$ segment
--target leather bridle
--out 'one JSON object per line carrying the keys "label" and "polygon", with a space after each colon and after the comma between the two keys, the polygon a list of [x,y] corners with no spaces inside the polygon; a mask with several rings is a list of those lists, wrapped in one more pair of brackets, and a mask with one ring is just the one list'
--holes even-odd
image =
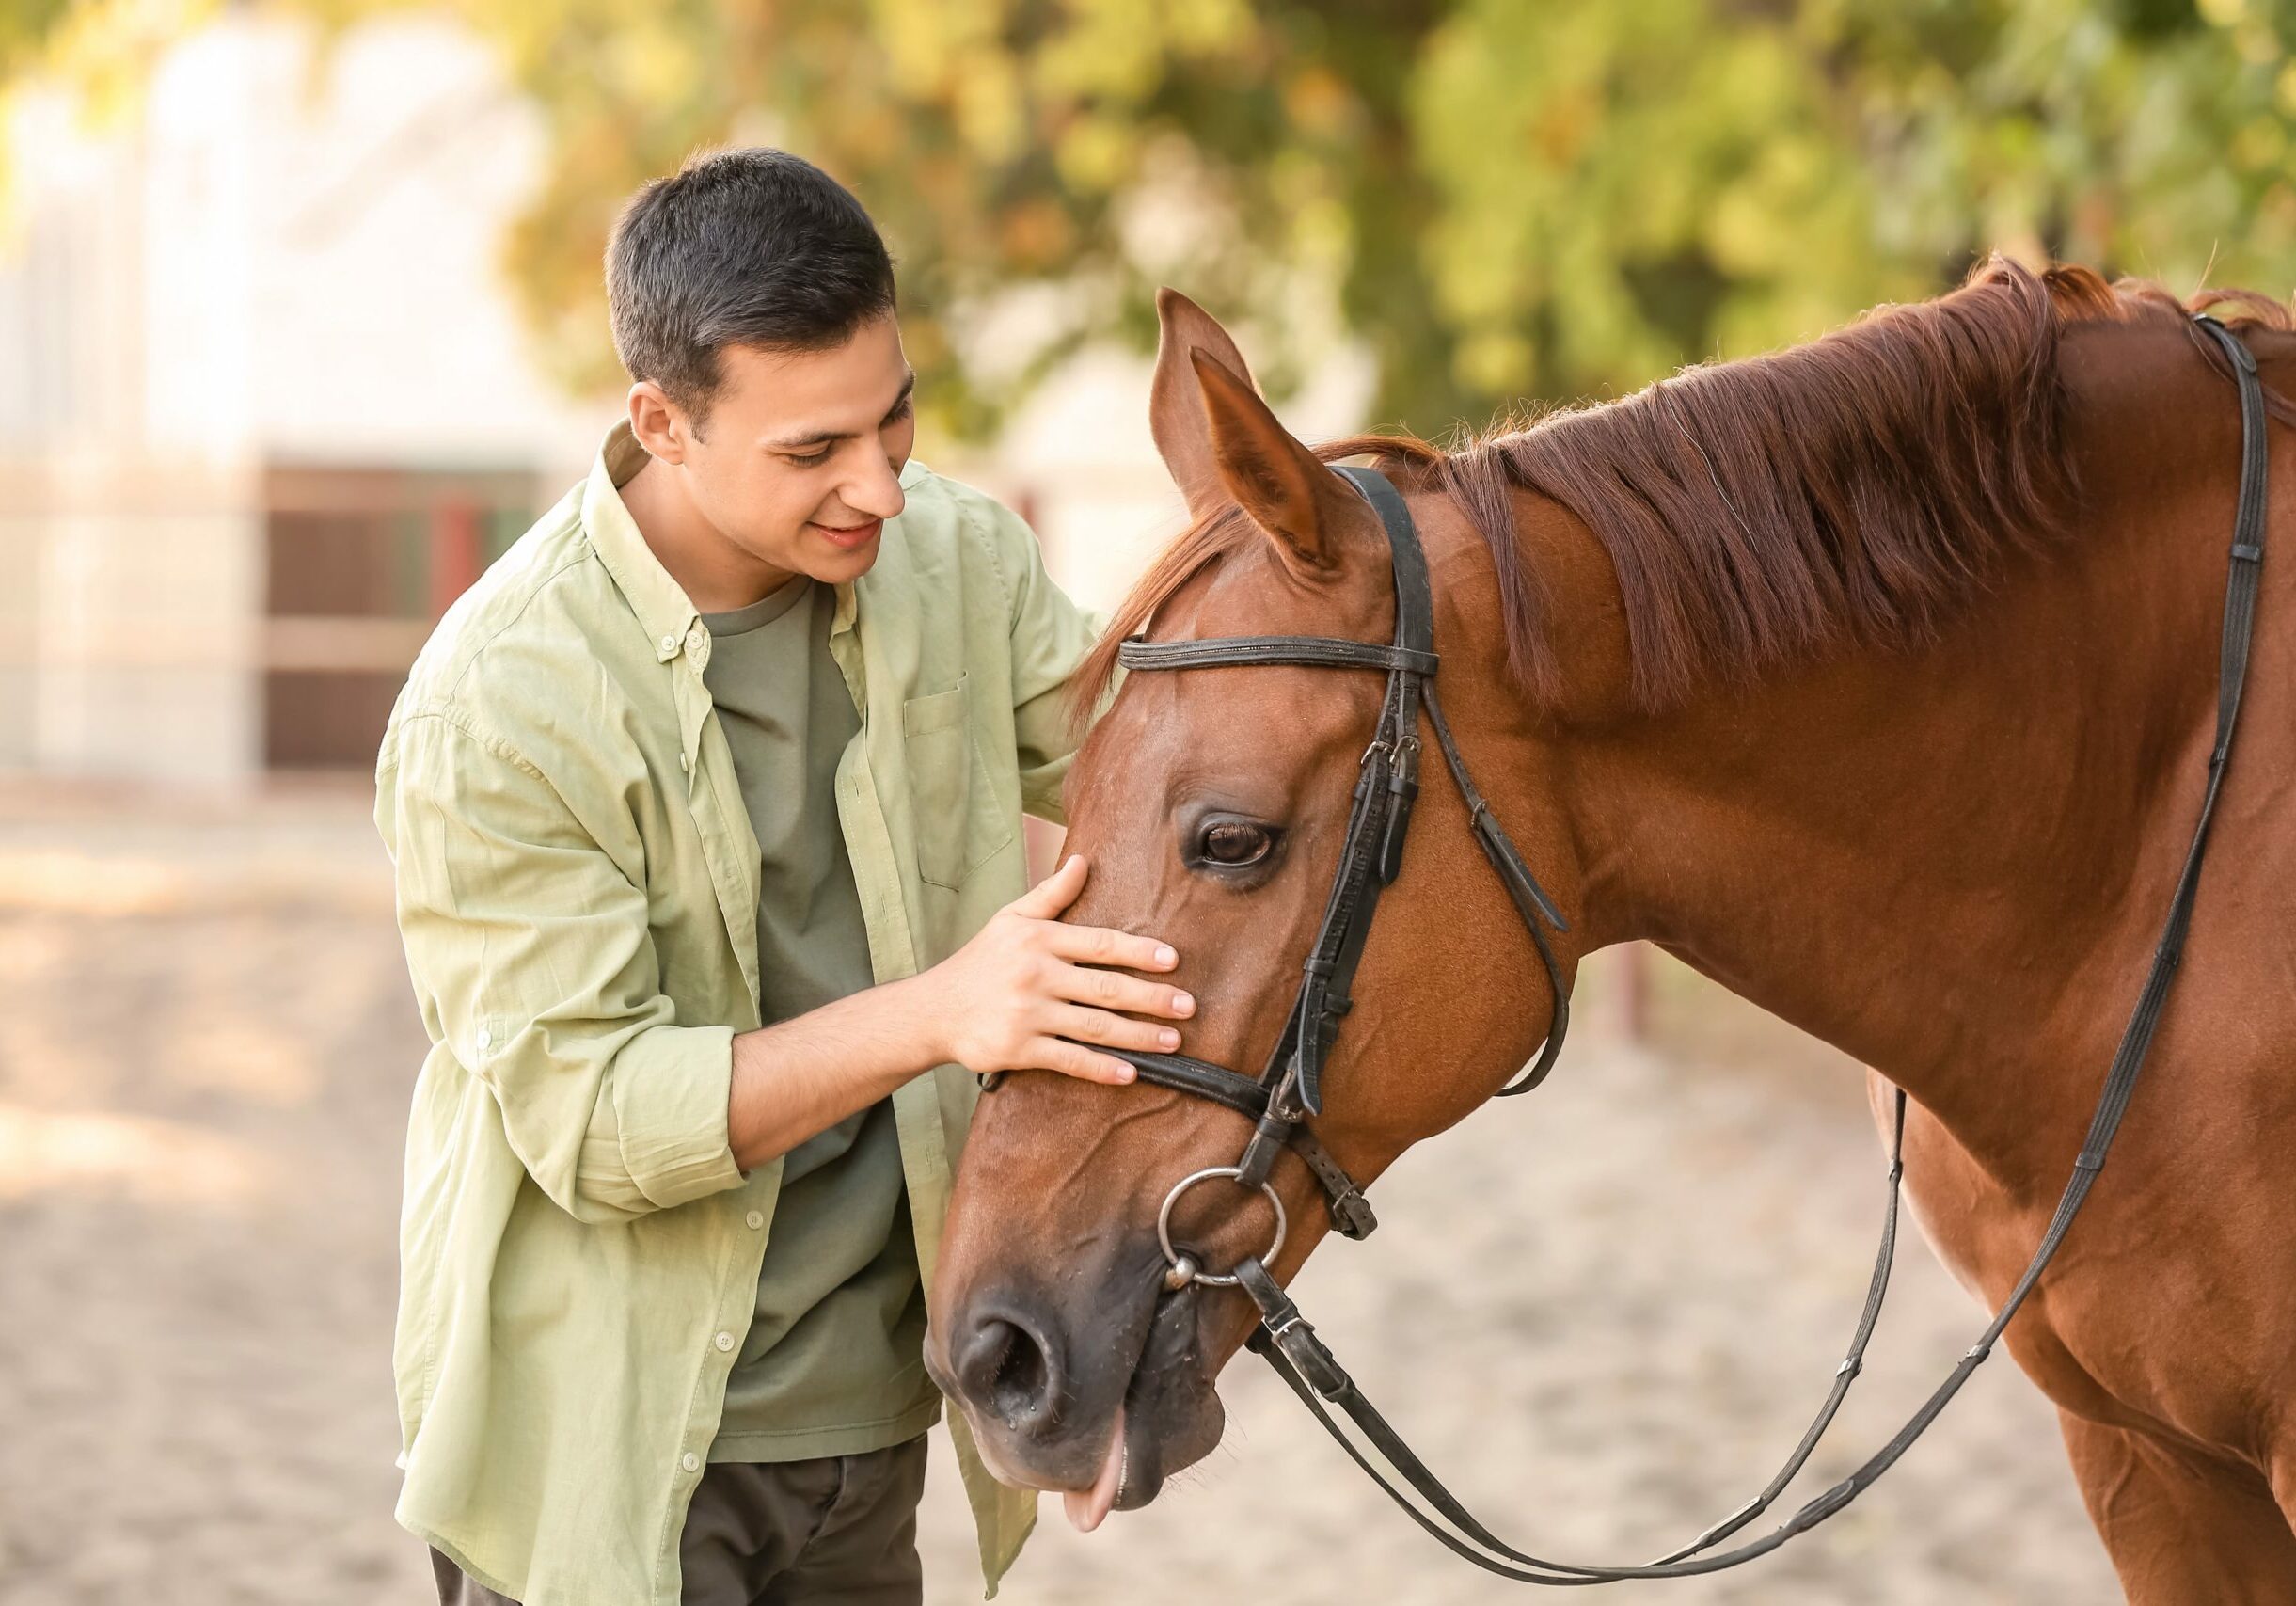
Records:
{"label": "leather bridle", "polygon": [[[1187,1057],[1109,1048],[1148,1083],[1220,1103],[1256,1122],[1238,1163],[1191,1173],[1167,1192],[1157,1223],[1171,1291],[1195,1283],[1243,1287],[1261,1317],[1250,1342],[1369,1476],[1433,1536],[1487,1571],[1525,1582],[1566,1586],[1715,1572],[1764,1555],[1844,1508],[1905,1453],[1983,1361],[2053,1258],[2102,1167],[2149,1048],[2182,951],[2246,673],[2265,530],[2267,446],[2261,387],[2253,355],[2230,330],[2203,312],[2192,318],[2228,358],[2240,394],[2243,451],[2223,628],[2216,730],[2200,812],[2150,969],[2111,1065],[2086,1138],[2040,1246],[2001,1309],[1945,1380],[1879,1452],[1767,1534],[1728,1550],[1704,1553],[1768,1509],[1813,1452],[1858,1375],[1889,1283],[1899,1213],[1907,1095],[1895,1092],[1884,1229],[1865,1305],[1828,1397],[1787,1462],[1758,1495],[1686,1545],[1643,1566],[1584,1566],[1545,1560],[1503,1543],[1458,1503],[1370,1404],[1265,1267],[1284,1241],[1284,1211],[1267,1179],[1279,1149],[1299,1153],[1326,1193],[1333,1223],[1346,1236],[1363,1238],[1377,1223],[1361,1189],[1318,1143],[1306,1121],[1323,1111],[1322,1079],[1382,889],[1396,879],[1418,780],[1420,709],[1468,808],[1477,841],[1503,882],[1545,967],[1555,1004],[1549,1032],[1536,1062],[1502,1094],[1527,1092],[1550,1072],[1568,1026],[1568,987],[1541,923],[1562,932],[1567,925],[1473,784],[1437,698],[1432,593],[1424,554],[1403,499],[1380,472],[1338,467],[1378,515],[1391,548],[1396,600],[1396,631],[1389,646],[1310,636],[1121,643],[1117,659],[1133,673],[1271,664],[1384,671],[1388,678],[1376,730],[1363,755],[1335,882],[1289,1019],[1259,1078]],[[1170,1240],[1172,1207],[1190,1186],[1221,1177],[1263,1193],[1276,1207],[1275,1242],[1225,1275],[1209,1274]],[[1367,1448],[1392,1468],[1410,1492],[1371,1463]],[[1361,1435],[1362,1447],[1342,1429],[1335,1410]]]}
{"label": "leather bridle", "polygon": [[1316,1140],[1306,1121],[1323,1112],[1322,1076],[1334,1040],[1352,1003],[1353,981],[1382,892],[1396,878],[1419,783],[1421,708],[1470,810],[1478,840],[1503,880],[1544,963],[1556,1006],[1545,1045],[1530,1070],[1502,1093],[1525,1092],[1544,1078],[1560,1051],[1568,1024],[1568,985],[1539,921],[1566,930],[1564,920],[1476,789],[1443,716],[1436,692],[1433,595],[1426,561],[1404,501],[1384,475],[1367,469],[1338,468],[1378,513],[1391,548],[1396,600],[1395,638],[1389,646],[1321,637],[1243,637],[1175,642],[1124,641],[1117,660],[1133,673],[1275,664],[1385,671],[1388,679],[1375,731],[1362,755],[1334,883],[1290,1016],[1258,1078],[1186,1056],[1110,1049],[1135,1067],[1139,1079],[1226,1105],[1256,1121],[1255,1132],[1235,1167],[1196,1173],[1180,1189],[1210,1176],[1228,1175],[1242,1187],[1265,1189],[1276,1152],[1290,1146],[1324,1187],[1334,1226],[1350,1238],[1368,1236],[1377,1221],[1360,1188]]}

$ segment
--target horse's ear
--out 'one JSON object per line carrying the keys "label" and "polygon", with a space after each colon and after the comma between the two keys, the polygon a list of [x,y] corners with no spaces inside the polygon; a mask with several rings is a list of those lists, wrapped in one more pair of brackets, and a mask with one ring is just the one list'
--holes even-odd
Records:
{"label": "horse's ear", "polygon": [[1185,498],[1191,517],[1200,520],[1216,512],[1227,500],[1212,449],[1201,388],[1191,359],[1196,351],[1207,352],[1249,387],[1251,374],[1234,341],[1215,320],[1180,292],[1165,287],[1156,296],[1161,338],[1151,393],[1151,432],[1161,456]]}
{"label": "horse's ear", "polygon": [[1366,513],[1364,501],[1329,468],[1289,433],[1249,384],[1210,354],[1193,353],[1192,365],[1200,388],[1212,456],[1224,492],[1276,540],[1280,553],[1296,571],[1326,572],[1338,565],[1340,535],[1348,521]]}

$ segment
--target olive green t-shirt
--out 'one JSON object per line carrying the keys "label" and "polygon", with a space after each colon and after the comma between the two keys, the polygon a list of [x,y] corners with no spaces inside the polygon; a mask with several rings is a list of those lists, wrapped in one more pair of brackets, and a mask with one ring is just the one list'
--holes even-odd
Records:
{"label": "olive green t-shirt", "polygon": [[[891,1100],[858,1112],[789,1151],[760,1273],[753,1316],[730,1376],[710,1461],[776,1461],[859,1453],[906,1441],[936,1420],[940,1399],[921,1365],[926,1310]],[[725,735],[762,860],[757,926],[761,1020],[770,1026],[874,985],[865,928],[836,807],[836,768],[862,727],[849,691],[828,648],[836,593],[800,576],[747,609],[701,616],[713,640],[704,676]]]}

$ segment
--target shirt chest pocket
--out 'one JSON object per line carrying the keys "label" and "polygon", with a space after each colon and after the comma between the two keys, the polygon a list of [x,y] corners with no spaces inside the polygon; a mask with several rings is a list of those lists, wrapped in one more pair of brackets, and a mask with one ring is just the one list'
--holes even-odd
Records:
{"label": "shirt chest pocket", "polygon": [[903,725],[913,809],[918,870],[922,881],[948,888],[959,887],[978,867],[1013,840],[1016,824],[1001,804],[996,787],[979,749],[968,709],[969,677],[960,675],[957,686],[904,701]]}

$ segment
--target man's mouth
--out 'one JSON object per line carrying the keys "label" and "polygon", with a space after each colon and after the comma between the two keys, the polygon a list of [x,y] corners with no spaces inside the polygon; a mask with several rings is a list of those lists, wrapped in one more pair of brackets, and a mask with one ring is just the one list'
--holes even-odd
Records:
{"label": "man's mouth", "polygon": [[882,531],[882,518],[851,525],[830,525],[814,520],[808,526],[832,545],[847,550],[859,549],[874,539]]}

